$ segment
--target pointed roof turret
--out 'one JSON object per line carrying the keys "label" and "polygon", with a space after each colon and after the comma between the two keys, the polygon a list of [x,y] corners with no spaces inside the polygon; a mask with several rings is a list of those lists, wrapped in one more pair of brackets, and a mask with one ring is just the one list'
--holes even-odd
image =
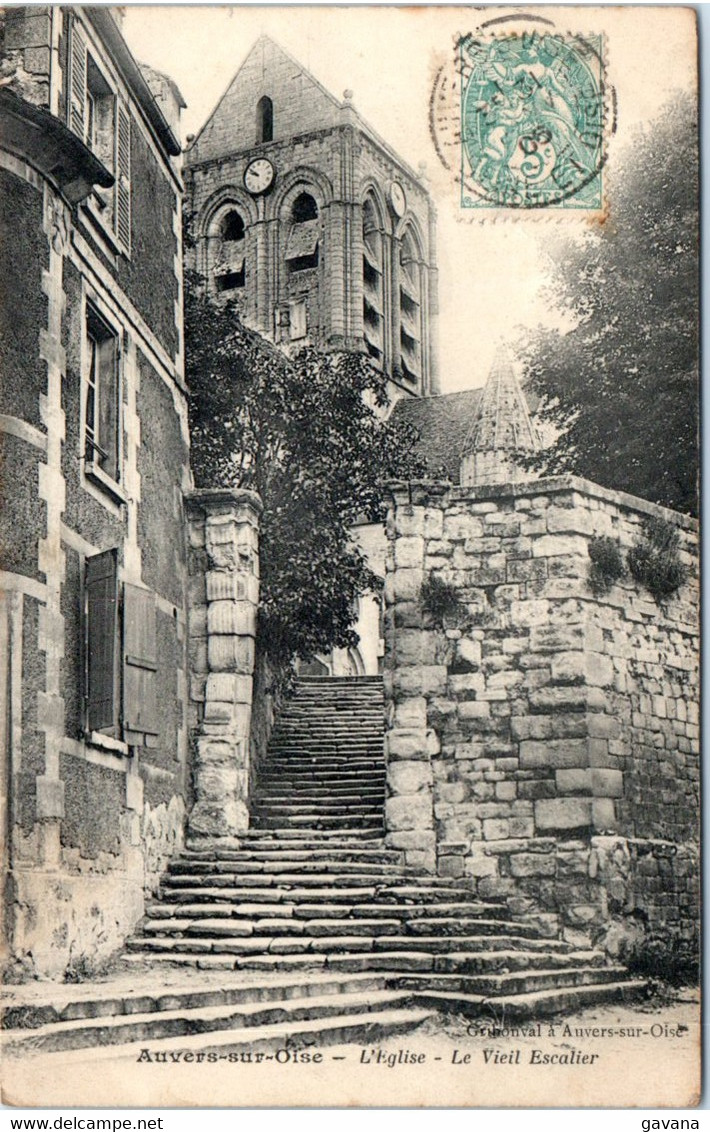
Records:
{"label": "pointed roof turret", "polygon": [[501,345],[497,352],[486,384],[482,392],[477,412],[462,449],[461,458],[461,483],[468,486],[518,481],[528,478],[528,473],[515,461],[515,452],[534,451],[540,448],[539,436],[531,420],[526,400],[518,379],[507,347]]}

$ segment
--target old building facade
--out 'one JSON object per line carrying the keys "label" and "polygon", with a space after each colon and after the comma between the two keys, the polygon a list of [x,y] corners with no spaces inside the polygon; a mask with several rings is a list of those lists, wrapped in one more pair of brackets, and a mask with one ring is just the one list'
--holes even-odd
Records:
{"label": "old building facade", "polygon": [[3,810],[7,944],[16,970],[60,974],[113,952],[142,913],[144,895],[182,834],[186,795],[186,584],[182,490],[189,487],[187,419],[183,378],[180,144],[175,133],[182,101],[174,85],[153,71],[142,72],[124,43],[115,9],[10,8],[5,11],[0,169],[3,345],[2,415],[3,465],[1,612],[2,697],[7,804]]}

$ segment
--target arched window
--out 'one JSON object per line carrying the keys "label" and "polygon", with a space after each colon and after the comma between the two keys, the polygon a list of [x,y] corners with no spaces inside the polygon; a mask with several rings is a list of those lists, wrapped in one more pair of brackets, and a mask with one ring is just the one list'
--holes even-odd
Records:
{"label": "arched window", "polygon": [[415,385],[420,381],[422,373],[421,349],[422,345],[422,272],[421,257],[411,232],[407,231],[403,236],[399,255],[400,309],[400,357],[402,372],[405,379]]}
{"label": "arched window", "polygon": [[246,283],[246,265],[245,246],[246,228],[244,219],[238,211],[232,208],[224,214],[217,230],[218,234],[212,247],[213,263],[213,274],[215,290],[219,293],[245,288]]}
{"label": "arched window", "polygon": [[290,217],[290,227],[287,240],[285,257],[290,274],[317,268],[319,263],[319,250],[320,230],[318,205],[314,197],[306,191],[301,191],[292,202]]}
{"label": "arched window", "polygon": [[366,347],[370,356],[378,366],[382,365],[384,349],[383,342],[384,305],[382,236],[377,212],[371,199],[366,199],[363,206],[362,221],[363,255],[363,328]]}
{"label": "arched window", "polygon": [[318,218],[318,206],[313,196],[306,192],[301,192],[295,199],[292,206],[291,219],[294,224],[304,223]]}
{"label": "arched window", "polygon": [[222,222],[221,229],[221,237],[224,242],[233,242],[243,240],[245,235],[245,224],[243,219],[239,213],[235,210],[231,210],[225,216]]}
{"label": "arched window", "polygon": [[257,104],[257,141],[261,143],[269,142],[273,140],[273,101],[266,95],[261,98]]}

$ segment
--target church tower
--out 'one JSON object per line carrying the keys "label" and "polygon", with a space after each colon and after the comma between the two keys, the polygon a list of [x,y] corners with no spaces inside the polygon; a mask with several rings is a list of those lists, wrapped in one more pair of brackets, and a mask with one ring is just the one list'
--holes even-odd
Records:
{"label": "church tower", "polygon": [[387,376],[391,400],[438,393],[435,334],[437,298],[434,207],[421,180],[359,116],[346,90],[342,103],[268,37],[257,41],[185,157],[186,203],[196,243],[186,254],[187,265],[202,274],[211,293],[237,299],[247,323],[288,351],[309,344],[321,349],[363,350]]}

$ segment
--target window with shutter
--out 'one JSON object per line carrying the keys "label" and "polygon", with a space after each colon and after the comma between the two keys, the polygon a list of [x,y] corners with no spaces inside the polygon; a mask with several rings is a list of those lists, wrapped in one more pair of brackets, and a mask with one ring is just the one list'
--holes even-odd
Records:
{"label": "window with shutter", "polygon": [[75,17],[71,27],[69,62],[70,74],[69,79],[68,122],[71,130],[85,141],[86,135],[86,87],[87,53],[86,40]]}
{"label": "window with shutter", "polygon": [[116,125],[115,136],[116,140],[115,163],[115,230],[119,243],[126,252],[130,254],[131,242],[131,184],[130,180],[131,160],[131,126],[130,117],[126,108],[120,101],[116,99]]}
{"label": "window with shutter", "polygon": [[115,178],[114,188],[107,190],[96,188],[87,203],[87,215],[109,236],[113,246],[130,256],[131,242],[131,120],[128,108],[118,95],[106,66],[92,50],[78,20],[74,18],[70,32],[68,119],[70,127],[86,144]]}
{"label": "window with shutter", "polygon": [[120,439],[120,339],[116,330],[106,322],[92,305],[87,302],[86,317],[86,366],[84,408],[84,443],[85,473],[109,489],[121,480]]}
{"label": "window with shutter", "polygon": [[85,572],[85,630],[86,728],[88,732],[103,732],[117,738],[119,725],[118,600],[118,574],[117,549],[113,548],[87,558]]}
{"label": "window with shutter", "polygon": [[150,591],[125,583],[123,597],[123,728],[125,741],[131,744],[143,743],[148,746],[154,745],[159,733],[156,682],[157,664],[155,595]]}

